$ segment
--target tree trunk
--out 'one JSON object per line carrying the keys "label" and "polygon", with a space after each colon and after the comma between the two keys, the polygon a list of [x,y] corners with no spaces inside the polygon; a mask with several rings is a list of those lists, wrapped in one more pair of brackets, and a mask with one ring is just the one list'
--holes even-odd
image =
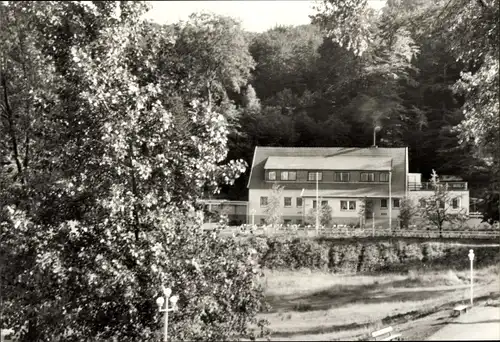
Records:
{"label": "tree trunk", "polygon": [[4,112],[8,123],[8,133],[10,137],[12,150],[12,155],[16,164],[17,169],[18,173],[21,177],[21,181],[23,182],[22,172],[23,168],[19,156],[18,143],[16,134],[14,126],[15,125],[12,110],[10,106],[8,94],[6,78],[4,72],[1,75],[1,82],[3,89],[3,94],[5,106]]}
{"label": "tree trunk", "polygon": [[[134,200],[135,200],[139,197],[137,187],[134,169],[133,166],[133,149],[131,141],[129,144],[129,159],[130,175],[132,188],[132,192],[134,195]],[[140,224],[138,212],[137,205],[138,204],[134,203],[133,208],[134,225],[134,229],[135,239],[138,240],[139,238],[139,222]]]}

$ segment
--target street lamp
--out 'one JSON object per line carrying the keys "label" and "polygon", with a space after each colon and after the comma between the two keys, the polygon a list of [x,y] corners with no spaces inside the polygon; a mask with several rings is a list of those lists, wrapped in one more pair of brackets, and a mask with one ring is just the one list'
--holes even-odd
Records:
{"label": "street lamp", "polygon": [[319,186],[318,184],[319,172],[316,172],[316,236],[319,236]]}
{"label": "street lamp", "polygon": [[474,253],[473,249],[470,249],[469,252],[468,256],[470,261],[470,296],[471,294],[470,300],[471,308],[473,304],[473,267]]}
{"label": "street lamp", "polygon": [[374,127],[373,136],[373,147],[376,147],[376,132],[380,131],[381,129],[381,127],[380,126],[376,126]]}
{"label": "street lamp", "polygon": [[[176,310],[177,306],[178,296],[171,296],[172,291],[170,288],[166,288],[162,286],[164,296],[165,297],[161,296],[156,299],[156,303],[158,306],[160,312],[164,312],[164,337],[163,342],[167,342],[168,338],[168,313]],[[169,309],[169,301],[172,305]]]}

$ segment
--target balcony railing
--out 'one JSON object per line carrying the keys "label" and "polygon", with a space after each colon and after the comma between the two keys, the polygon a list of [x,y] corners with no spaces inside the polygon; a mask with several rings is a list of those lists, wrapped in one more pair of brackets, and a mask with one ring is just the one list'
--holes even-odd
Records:
{"label": "balcony railing", "polygon": [[[411,191],[430,191],[434,190],[431,182],[414,183],[410,182],[409,184],[408,182],[408,190]],[[453,191],[453,190],[458,191],[464,191],[468,189],[467,182],[441,182],[438,184],[447,184],[448,186],[448,190]]]}

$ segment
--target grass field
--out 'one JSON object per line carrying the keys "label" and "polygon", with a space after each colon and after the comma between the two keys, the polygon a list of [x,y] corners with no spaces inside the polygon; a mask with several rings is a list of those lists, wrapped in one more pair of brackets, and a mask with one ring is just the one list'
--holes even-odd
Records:
{"label": "grass field", "polygon": [[[266,271],[263,280],[267,298],[272,307],[271,311],[259,316],[270,321],[271,340],[324,340],[357,339],[365,337],[372,331],[384,325],[402,323],[430,313],[435,309],[448,303],[469,300],[469,273],[465,271],[421,271],[411,270],[405,274],[355,275],[340,275],[317,271],[302,270],[300,271]],[[494,295],[500,293],[500,265],[475,270],[475,297]]]}

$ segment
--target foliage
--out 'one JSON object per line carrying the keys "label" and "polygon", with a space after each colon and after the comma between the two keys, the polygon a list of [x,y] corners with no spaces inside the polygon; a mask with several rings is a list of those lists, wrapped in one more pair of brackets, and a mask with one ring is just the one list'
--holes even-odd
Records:
{"label": "foliage", "polygon": [[282,215],[281,211],[282,205],[282,194],[284,187],[279,185],[276,183],[272,185],[272,190],[268,198],[268,202],[265,211],[266,218],[265,219],[266,224],[272,225],[274,227],[277,225],[282,223]]}
{"label": "foliage", "polygon": [[359,206],[358,213],[359,218],[360,216],[360,226],[365,225],[367,221],[373,218],[373,200],[370,200],[366,198],[365,197]]}
{"label": "foliage", "polygon": [[[327,269],[332,272],[349,274],[368,271],[383,272],[406,271],[410,265],[420,268],[432,266],[437,267],[460,269],[468,269],[469,263],[466,257],[469,247],[451,242],[442,242],[416,241],[412,239],[382,239],[374,242],[372,238],[361,239],[354,241],[347,241],[343,239],[320,240],[308,239],[270,238],[264,240],[251,240],[249,245],[259,246],[259,262],[261,266],[270,269],[286,270],[303,268],[312,269]],[[498,247],[482,247],[474,249],[483,266],[496,264],[499,260]],[[266,246],[261,246],[266,242]]]}
{"label": "foliage", "polygon": [[319,223],[321,227],[331,227],[333,223],[333,218],[332,214],[333,212],[332,207],[327,204],[323,204],[322,203],[321,208],[317,209],[315,208],[311,208],[307,216],[306,217],[306,222],[309,224],[315,225],[316,223],[316,218],[318,214],[319,216]]}
{"label": "foliage", "polygon": [[461,219],[465,214],[464,208],[460,208],[458,212],[452,210],[451,204],[452,196],[448,188],[447,183],[441,184],[437,173],[433,170],[431,181],[433,192],[431,196],[426,198],[422,203],[420,210],[421,215],[424,220],[438,228],[441,236],[444,222],[449,222],[451,223]]}
{"label": "foliage", "polygon": [[190,16],[188,22],[176,24],[176,42],[175,49],[179,57],[183,59],[185,72],[191,75],[193,90],[204,91],[208,96],[210,104],[213,96],[213,102],[220,101],[226,97],[226,90],[239,92],[241,87],[246,85],[251,71],[254,67],[254,62],[248,50],[248,42],[243,33],[240,23],[232,18],[213,14],[204,13],[196,14]]}
{"label": "foliage", "polygon": [[[121,341],[157,341],[161,320],[154,301],[162,284],[170,287],[180,296],[180,311],[172,315],[170,332],[177,340],[231,340],[250,335],[249,325],[261,307],[262,292],[257,283],[258,271],[249,250],[233,242],[200,231],[201,218],[196,201],[205,189],[216,192],[220,184],[232,182],[246,167],[239,161],[226,162],[228,121],[197,95],[188,93],[172,73],[163,73],[165,66],[183,66],[175,58],[175,36],[168,36],[168,30],[140,21],[145,4],[133,2],[2,2],[1,41],[1,152],[15,169],[1,172],[0,202],[2,206],[0,221],[2,295],[4,324],[18,331],[24,326],[23,341],[75,341],[99,339],[117,339]],[[223,84],[222,73],[212,79]]]}
{"label": "foliage", "polygon": [[417,205],[412,199],[408,198],[404,198],[400,200],[400,204],[398,217],[400,224],[401,228],[409,228],[413,218],[415,218],[419,213],[419,209]]}

